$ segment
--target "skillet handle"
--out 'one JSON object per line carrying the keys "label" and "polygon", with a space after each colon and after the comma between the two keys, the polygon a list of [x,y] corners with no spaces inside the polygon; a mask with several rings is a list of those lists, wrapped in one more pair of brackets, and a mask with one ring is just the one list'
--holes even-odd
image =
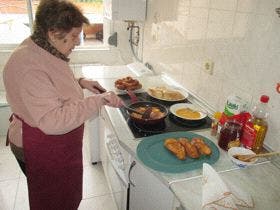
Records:
{"label": "skillet handle", "polygon": [[126,90],[126,91],[129,96],[131,100],[131,104],[132,103],[138,102],[138,99],[136,95],[133,91],[129,90]]}

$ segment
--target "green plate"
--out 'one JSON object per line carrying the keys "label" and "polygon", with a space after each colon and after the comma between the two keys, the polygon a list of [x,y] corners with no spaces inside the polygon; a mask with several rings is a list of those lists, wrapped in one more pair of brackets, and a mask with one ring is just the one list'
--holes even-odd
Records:
{"label": "green plate", "polygon": [[[214,164],[219,158],[220,153],[217,147],[212,141],[205,137],[191,132],[172,132],[168,133],[155,135],[149,137],[145,137],[138,145],[137,150],[137,155],[140,160],[147,166],[155,170],[170,173],[180,173],[197,169],[202,168],[203,163]],[[211,156],[202,155],[197,159],[193,159],[188,157],[184,160],[180,160],[174,155],[164,147],[164,140],[168,138],[179,138],[181,137],[185,137],[189,139],[196,137],[203,139],[206,144],[211,148],[212,152]]]}

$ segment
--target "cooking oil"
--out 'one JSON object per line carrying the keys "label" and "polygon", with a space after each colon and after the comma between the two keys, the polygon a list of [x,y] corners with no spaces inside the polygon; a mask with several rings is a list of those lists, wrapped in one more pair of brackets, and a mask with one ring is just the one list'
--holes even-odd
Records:
{"label": "cooking oil", "polygon": [[260,153],[262,149],[263,145],[263,144],[268,127],[268,126],[267,122],[263,119],[255,118],[253,121],[254,131],[255,129],[256,133],[255,139],[252,146],[252,150],[256,153]]}
{"label": "cooking oil", "polygon": [[242,135],[241,140],[242,145],[246,148],[251,149],[256,153],[260,153],[263,147],[264,140],[268,129],[268,124],[266,120],[268,116],[268,106],[267,104],[269,100],[269,97],[263,94],[260,98],[260,103],[255,106],[252,113],[252,117],[246,122],[244,126]]}

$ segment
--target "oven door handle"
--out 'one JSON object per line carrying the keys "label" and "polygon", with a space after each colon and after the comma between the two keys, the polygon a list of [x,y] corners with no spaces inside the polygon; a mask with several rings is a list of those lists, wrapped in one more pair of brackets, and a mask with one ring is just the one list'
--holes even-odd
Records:
{"label": "oven door handle", "polygon": [[129,184],[133,186],[134,188],[135,186],[135,185],[131,180],[131,172],[133,168],[136,164],[136,161],[133,161],[130,166],[128,173],[128,178]]}

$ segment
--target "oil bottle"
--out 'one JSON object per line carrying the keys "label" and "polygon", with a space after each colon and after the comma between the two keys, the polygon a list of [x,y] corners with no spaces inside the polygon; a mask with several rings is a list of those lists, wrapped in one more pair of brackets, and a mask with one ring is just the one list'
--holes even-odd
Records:
{"label": "oil bottle", "polygon": [[241,142],[245,148],[251,149],[256,153],[260,153],[262,149],[265,136],[267,132],[268,126],[267,120],[268,114],[268,105],[269,97],[266,95],[262,95],[260,98],[260,102],[255,106],[252,112],[252,117],[245,124],[243,129],[243,133],[241,138]]}

